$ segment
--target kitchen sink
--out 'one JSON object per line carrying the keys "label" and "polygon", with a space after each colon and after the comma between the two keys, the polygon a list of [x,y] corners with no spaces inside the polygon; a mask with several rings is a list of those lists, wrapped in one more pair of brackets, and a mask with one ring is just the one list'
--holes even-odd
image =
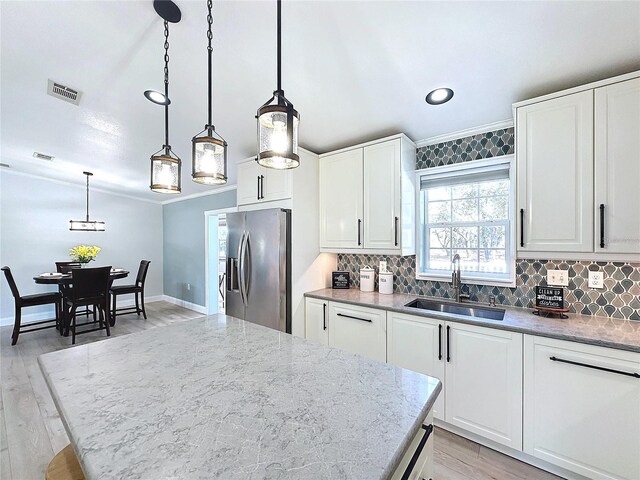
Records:
{"label": "kitchen sink", "polygon": [[416,299],[404,305],[406,307],[437,312],[449,313],[453,314],[485,319],[498,320],[503,320],[506,310],[483,307],[476,305],[462,304],[439,301],[440,300]]}

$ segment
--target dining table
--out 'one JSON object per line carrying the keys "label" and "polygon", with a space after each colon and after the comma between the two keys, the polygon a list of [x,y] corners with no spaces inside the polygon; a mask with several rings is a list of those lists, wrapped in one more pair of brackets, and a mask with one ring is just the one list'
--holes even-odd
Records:
{"label": "dining table", "polygon": [[[72,285],[72,274],[66,274],[54,272],[47,272],[34,276],[33,278],[36,284],[58,285],[63,296],[64,297],[65,287],[68,287]],[[118,268],[112,268],[110,275],[110,281],[109,288],[114,280],[126,278],[130,272],[124,269]],[[107,315],[110,326],[115,326],[115,312],[111,312],[111,299],[109,294],[107,305]],[[65,332],[65,336],[69,333]],[[64,298],[63,299],[63,306],[64,304]]]}

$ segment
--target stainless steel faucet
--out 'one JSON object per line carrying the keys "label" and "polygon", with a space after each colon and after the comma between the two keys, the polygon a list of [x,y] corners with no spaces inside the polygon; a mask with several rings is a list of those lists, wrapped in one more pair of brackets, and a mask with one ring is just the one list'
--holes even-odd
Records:
{"label": "stainless steel faucet", "polygon": [[461,260],[459,254],[455,254],[452,259],[453,270],[452,273],[452,285],[455,291],[455,296],[456,302],[461,302],[461,283],[460,262]]}

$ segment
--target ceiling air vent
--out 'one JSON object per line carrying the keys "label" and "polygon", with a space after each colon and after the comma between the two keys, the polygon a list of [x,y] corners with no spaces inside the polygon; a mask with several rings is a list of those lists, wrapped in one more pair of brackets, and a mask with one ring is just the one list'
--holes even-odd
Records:
{"label": "ceiling air vent", "polygon": [[52,96],[59,99],[66,101],[75,105],[79,105],[80,100],[81,92],[80,92],[69,87],[55,82],[49,79],[47,93]]}
{"label": "ceiling air vent", "polygon": [[5,163],[0,163],[0,167],[3,168],[10,168],[10,165]]}
{"label": "ceiling air vent", "polygon": [[33,155],[34,158],[47,161],[53,161],[53,160],[55,157],[37,152],[34,152]]}

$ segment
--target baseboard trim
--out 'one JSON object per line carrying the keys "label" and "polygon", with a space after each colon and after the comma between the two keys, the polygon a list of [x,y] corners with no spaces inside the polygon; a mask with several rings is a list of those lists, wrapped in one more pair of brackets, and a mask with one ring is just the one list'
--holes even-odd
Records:
{"label": "baseboard trim", "polygon": [[206,315],[207,311],[206,307],[173,297],[167,295],[163,295],[162,301],[163,300],[178,306]]}
{"label": "baseboard trim", "polygon": [[499,444],[495,442],[438,419],[434,419],[434,425],[452,433],[470,440],[491,449],[540,469],[569,480],[589,480],[588,478],[534,457],[528,454]]}
{"label": "baseboard trim", "polygon": [[[35,313],[25,313],[24,308],[21,321],[21,325],[24,326],[35,322],[49,319],[53,319],[55,315],[53,307],[48,310]],[[123,307],[127,307],[135,305],[135,301],[133,297],[129,298],[123,298],[119,296],[117,303],[118,308]],[[5,326],[13,326],[14,322],[14,315],[0,318],[0,327]],[[145,304],[166,300],[163,295],[154,296],[145,298]]]}

